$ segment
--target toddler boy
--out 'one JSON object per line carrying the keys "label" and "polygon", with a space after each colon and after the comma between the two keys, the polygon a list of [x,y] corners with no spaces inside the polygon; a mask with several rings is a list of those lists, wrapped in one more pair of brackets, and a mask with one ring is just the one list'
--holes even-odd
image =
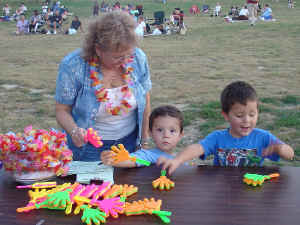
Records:
{"label": "toddler boy", "polygon": [[[173,158],[172,153],[177,144],[181,139],[183,135],[183,116],[181,112],[174,106],[167,105],[165,106],[161,106],[153,110],[150,116],[149,121],[149,126],[150,134],[157,148],[151,149],[141,149],[135,152],[130,154],[130,155],[140,159],[149,161],[152,163],[156,163],[159,158],[162,157],[169,159]],[[110,151],[102,151],[101,156],[102,164],[111,165],[115,167],[131,167],[142,166],[136,162],[130,161],[125,161],[118,163],[113,163],[112,157],[114,153]]]}

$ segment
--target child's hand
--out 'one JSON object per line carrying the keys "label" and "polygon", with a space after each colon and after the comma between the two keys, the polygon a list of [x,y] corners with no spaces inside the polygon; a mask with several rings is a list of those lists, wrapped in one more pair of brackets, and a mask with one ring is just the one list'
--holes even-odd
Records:
{"label": "child's hand", "polygon": [[174,159],[168,159],[164,157],[159,157],[159,159],[158,159],[156,164],[158,165],[156,166],[162,166],[162,170],[167,170],[169,175],[170,175],[179,167],[181,163],[178,160]]}
{"label": "child's hand", "polygon": [[113,165],[114,159],[113,161],[113,157],[115,154],[111,151],[103,151],[101,154],[101,160],[104,165]]}
{"label": "child's hand", "polygon": [[137,160],[133,157],[131,157],[129,153],[125,148],[123,144],[118,144],[118,148],[117,146],[111,146],[111,152],[115,154],[111,157],[113,157],[114,163],[119,163],[125,161],[130,160],[134,162]]}
{"label": "child's hand", "polygon": [[289,145],[282,143],[278,143],[280,144],[271,144],[270,146],[263,150],[262,155],[264,157],[269,156],[273,154],[277,154],[282,158],[288,160],[292,160],[294,156],[294,151]]}
{"label": "child's hand", "polygon": [[273,154],[277,154],[280,155],[280,152],[284,144],[284,143],[280,142],[282,141],[277,140],[275,141],[271,140],[271,142],[267,148],[263,149],[262,156],[265,157],[269,156]]}

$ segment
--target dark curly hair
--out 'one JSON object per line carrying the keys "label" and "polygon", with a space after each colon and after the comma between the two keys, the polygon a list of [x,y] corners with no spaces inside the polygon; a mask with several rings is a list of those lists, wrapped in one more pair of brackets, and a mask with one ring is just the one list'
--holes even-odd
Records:
{"label": "dark curly hair", "polygon": [[182,134],[183,128],[183,120],[184,120],[182,112],[174,106],[170,105],[164,105],[156,108],[151,112],[149,120],[149,128],[151,132],[154,122],[155,119],[161,116],[163,117],[166,116],[174,117],[174,118],[178,119],[180,126],[180,131]]}
{"label": "dark curly hair", "polygon": [[258,99],[257,94],[254,88],[249,84],[243,81],[237,81],[232,83],[231,83],[225,87],[221,94],[220,101],[221,101],[222,111],[226,113],[228,113],[233,105],[236,103],[241,103],[239,104],[246,105],[248,101],[257,101],[258,103]]}

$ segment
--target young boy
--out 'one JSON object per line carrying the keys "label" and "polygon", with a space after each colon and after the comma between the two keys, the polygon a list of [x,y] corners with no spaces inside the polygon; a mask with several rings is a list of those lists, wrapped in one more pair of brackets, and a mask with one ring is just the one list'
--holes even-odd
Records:
{"label": "young boy", "polygon": [[[149,161],[152,163],[156,163],[159,158],[162,157],[170,159],[173,158],[172,153],[177,144],[181,139],[183,135],[183,116],[181,112],[173,106],[168,105],[164,106],[161,106],[153,110],[150,116],[149,121],[149,126],[150,134],[157,148],[151,149],[141,149],[129,155],[145,160]],[[125,161],[118,163],[113,163],[112,156],[114,154],[110,151],[103,151],[101,154],[101,159],[103,164],[110,165],[117,167],[131,167],[142,166],[132,161]]]}
{"label": "young boy", "polygon": [[188,146],[172,160],[164,158],[160,158],[156,164],[161,165],[163,169],[168,169],[169,175],[178,167],[185,162],[199,156],[203,159],[210,155],[214,155],[214,165],[227,166],[245,166],[262,165],[265,157],[277,162],[280,157],[287,159],[292,159],[294,155],[293,149],[288,145],[281,141],[269,132],[261,129],[255,128],[258,117],[258,100],[256,92],[254,88],[248,84],[242,81],[238,81],[230,84],[224,89],[221,95],[222,114],[225,120],[229,122],[229,128],[227,129],[214,131],[202,140],[197,143]]}

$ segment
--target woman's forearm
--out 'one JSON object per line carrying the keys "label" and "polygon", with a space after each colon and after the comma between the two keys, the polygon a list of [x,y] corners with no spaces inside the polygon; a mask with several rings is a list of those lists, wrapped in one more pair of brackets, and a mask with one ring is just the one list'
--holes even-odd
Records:
{"label": "woman's forearm", "polygon": [[149,118],[151,110],[150,98],[150,94],[149,91],[146,95],[146,102],[144,111],[143,115],[142,132],[142,139],[146,139],[145,140],[149,138]]}
{"label": "woman's forearm", "polygon": [[57,103],[56,104],[56,109],[55,107],[56,115],[56,119],[58,123],[67,133],[71,134],[72,130],[77,127],[76,122],[75,124],[73,117],[72,119],[71,110],[71,106],[61,104]]}

